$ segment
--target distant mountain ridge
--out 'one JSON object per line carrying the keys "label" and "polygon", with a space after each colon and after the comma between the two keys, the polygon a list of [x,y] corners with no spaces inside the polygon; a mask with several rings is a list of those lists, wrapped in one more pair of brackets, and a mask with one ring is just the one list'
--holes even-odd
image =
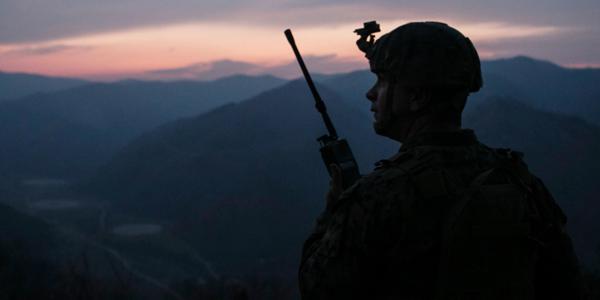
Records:
{"label": "distant mountain ridge", "polygon": [[9,73],[0,71],[0,102],[4,100],[20,98],[38,93],[54,92],[57,91],[67,89],[86,84],[88,81],[79,79],[58,77],[51,77],[39,75],[20,73]]}
{"label": "distant mountain ridge", "polygon": [[62,91],[31,96],[6,103],[5,105],[43,112],[75,121],[100,129],[108,129],[113,128],[122,132],[129,132],[133,135],[167,121],[171,121],[180,117],[191,116],[226,103],[239,101],[262,91],[267,90],[285,82],[281,79],[269,76],[232,76],[209,82],[192,81],[160,82],[129,80],[112,83],[93,83]]}
{"label": "distant mountain ridge", "polygon": [[[513,97],[543,110],[578,115],[589,121],[600,124],[600,88],[596,84],[600,79],[600,69],[575,69],[562,67],[551,62],[523,56],[516,57],[482,61],[482,68],[484,75],[484,88],[472,97],[474,101],[478,101],[491,95]],[[0,100],[13,99],[41,92],[50,92],[67,89],[89,83],[78,79],[58,78],[27,74],[11,73],[0,73]],[[338,93],[352,102],[359,102],[366,91],[374,81],[374,77],[366,70],[342,74],[326,75],[314,74],[315,80],[325,83],[331,83],[331,87]],[[119,83],[144,82],[148,83],[153,81],[125,80]],[[342,83],[341,87],[335,83]],[[572,103],[573,98],[578,101]],[[231,70],[227,74],[235,71]]]}
{"label": "distant mountain ridge", "polygon": [[572,69],[564,68],[550,62],[538,60],[523,56],[519,56],[511,59],[504,59],[484,62],[482,66],[486,76],[500,76],[514,87],[516,94],[509,90],[505,93],[519,98],[534,107],[548,111],[569,114],[578,116],[600,125],[600,84],[600,69]]}
{"label": "distant mountain ridge", "polygon": [[282,84],[285,80],[269,76],[233,76],[210,82],[183,81],[177,82],[151,82],[131,80],[113,83],[92,83],[53,93],[38,94],[15,100],[0,102],[0,142],[5,145],[0,151],[6,153],[0,159],[0,173],[4,171],[33,176],[55,176],[59,173],[63,176],[74,177],[87,174],[133,138],[145,131],[162,124],[183,117],[193,116],[229,102],[237,102],[256,94]]}
{"label": "distant mountain ridge", "polygon": [[[473,103],[480,102],[491,96],[499,96],[513,98],[541,110],[578,116],[588,121],[600,125],[600,75],[600,69],[570,69],[562,67],[547,61],[539,60],[523,56],[513,58],[483,61],[482,68],[484,85],[480,91],[470,96],[469,101]],[[363,111],[368,114],[368,108],[362,104],[366,101],[365,95],[368,90],[376,81],[375,75],[365,70],[329,77],[322,81],[350,103],[358,107],[363,107]]]}
{"label": "distant mountain ridge", "polygon": [[[0,113],[7,114],[6,120],[17,120],[11,114],[20,116],[17,123],[5,121],[0,129],[0,136],[11,136],[10,132],[22,132],[22,136],[14,140],[0,140],[5,144],[17,145],[22,141],[35,143],[39,149],[54,149],[68,157],[82,157],[79,153],[88,153],[77,145],[93,145],[83,132],[90,130],[89,136],[96,136],[99,146],[108,154],[100,156],[86,155],[85,161],[73,160],[64,164],[54,162],[61,161],[38,151],[38,158],[30,157],[33,151],[27,148],[10,147],[4,151],[11,165],[19,170],[17,162],[37,161],[38,169],[47,174],[68,174],[72,168],[65,166],[86,165],[85,169],[92,172],[93,168],[135,137],[147,130],[182,117],[191,117],[228,102],[236,102],[283,84],[285,80],[269,76],[254,77],[239,75],[208,82],[189,81],[159,82],[128,80],[112,83],[88,83],[64,90],[33,95],[0,104]],[[484,88],[469,99],[472,104],[483,102],[489,96],[499,96],[513,98],[543,110],[564,113],[581,117],[596,124],[600,124],[600,94],[596,83],[600,77],[598,69],[566,69],[550,63],[525,57],[483,62]],[[364,95],[375,82],[375,76],[367,70],[344,74],[324,75],[315,74],[315,79],[341,96],[342,100],[369,116],[369,105]],[[71,136],[64,142],[55,144],[63,147],[46,146],[51,140],[47,134],[40,135],[43,131],[18,131],[17,125],[25,128],[29,125],[51,133],[56,142],[65,134]],[[58,127],[65,129],[74,125],[80,128],[68,134],[59,130],[51,130],[61,122],[68,122]],[[45,159],[51,165],[62,165],[61,171],[44,164]],[[29,171],[35,170],[35,164],[29,164]],[[35,120],[41,117],[45,122]],[[81,132],[79,136],[71,134]]]}

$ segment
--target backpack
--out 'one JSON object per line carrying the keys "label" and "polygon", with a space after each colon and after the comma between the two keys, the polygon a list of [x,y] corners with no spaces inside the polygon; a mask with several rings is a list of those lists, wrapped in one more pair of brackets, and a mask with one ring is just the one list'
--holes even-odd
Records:
{"label": "backpack", "polygon": [[450,207],[442,224],[438,281],[436,292],[436,299],[534,299],[535,295],[534,279],[537,254],[540,247],[543,243],[540,232],[546,221],[542,212],[549,209],[543,206],[549,201],[539,201],[531,188],[534,179],[521,159],[522,154],[505,149],[496,150],[500,158],[494,166],[478,174]]}

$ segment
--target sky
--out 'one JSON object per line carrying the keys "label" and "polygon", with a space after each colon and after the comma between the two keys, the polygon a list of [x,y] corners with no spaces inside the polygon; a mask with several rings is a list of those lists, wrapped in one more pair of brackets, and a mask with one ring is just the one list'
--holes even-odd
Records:
{"label": "sky", "polygon": [[568,67],[600,67],[600,0],[509,0],[415,1],[393,0],[349,1],[333,0],[225,0],[221,1],[189,0],[0,0],[0,72],[22,72],[103,80],[115,80],[125,78],[166,79],[172,78],[211,79],[235,73],[256,74],[266,73],[288,78],[300,76],[292,51],[283,34],[284,29],[291,28],[309,69],[314,72],[334,73],[367,68],[368,64],[355,45],[357,36],[352,32],[366,21],[377,20],[385,33],[404,23],[414,21],[441,21],[458,29],[473,41],[482,59],[493,59],[524,55],[553,62]]}

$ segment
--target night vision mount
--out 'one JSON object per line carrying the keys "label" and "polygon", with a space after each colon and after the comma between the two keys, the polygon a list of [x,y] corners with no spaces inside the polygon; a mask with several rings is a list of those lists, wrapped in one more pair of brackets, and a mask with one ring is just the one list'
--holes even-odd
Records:
{"label": "night vision mount", "polygon": [[353,31],[360,36],[356,43],[359,49],[363,52],[368,56],[370,53],[375,42],[375,38],[374,33],[380,32],[380,25],[375,21],[372,21],[363,23],[363,28],[359,28]]}

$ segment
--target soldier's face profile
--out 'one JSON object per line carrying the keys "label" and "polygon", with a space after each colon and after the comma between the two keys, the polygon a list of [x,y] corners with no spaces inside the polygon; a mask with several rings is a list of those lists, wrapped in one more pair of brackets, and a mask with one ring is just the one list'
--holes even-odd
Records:
{"label": "soldier's face profile", "polygon": [[375,131],[379,134],[383,134],[387,126],[386,125],[390,120],[391,114],[388,113],[387,109],[389,98],[388,100],[389,89],[391,85],[387,77],[383,74],[377,74],[377,80],[371,89],[366,94],[367,99],[371,102],[371,106],[370,111],[373,112],[373,124]]}
{"label": "soldier's face profile", "polygon": [[390,77],[380,73],[377,73],[377,80],[372,88],[367,92],[366,96],[371,103],[371,110],[374,118],[373,123],[374,130],[377,134],[389,137],[395,139],[394,134],[395,129],[392,125],[394,124],[393,120],[395,116],[401,116],[406,114],[410,111],[407,99],[409,99],[408,90],[403,88],[397,84],[392,84]]}

